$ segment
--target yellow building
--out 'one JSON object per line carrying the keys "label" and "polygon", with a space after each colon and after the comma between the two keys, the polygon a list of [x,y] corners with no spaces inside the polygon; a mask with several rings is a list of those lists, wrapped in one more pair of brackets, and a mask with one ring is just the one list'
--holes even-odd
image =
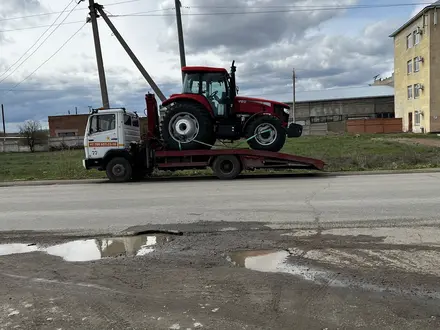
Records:
{"label": "yellow building", "polygon": [[440,26],[438,20],[438,12],[440,12],[440,0],[425,8],[389,36],[394,38],[394,77],[395,99],[395,118],[403,118],[403,130],[407,132],[440,132]]}

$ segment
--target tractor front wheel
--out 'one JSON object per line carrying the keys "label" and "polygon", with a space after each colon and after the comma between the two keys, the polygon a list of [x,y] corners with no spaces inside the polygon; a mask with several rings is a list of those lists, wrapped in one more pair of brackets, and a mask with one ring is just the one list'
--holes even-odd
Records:
{"label": "tractor front wheel", "polygon": [[246,130],[246,138],[250,147],[255,150],[260,150],[276,152],[280,151],[284,145],[286,138],[286,132],[282,125],[280,120],[276,117],[268,115],[265,115],[258,117],[251,122],[250,122]]}
{"label": "tractor front wheel", "polygon": [[161,127],[162,138],[166,144],[168,149],[176,150],[210,149],[215,142],[214,124],[211,115],[207,109],[201,105],[189,103],[174,103],[166,112],[163,119]]}

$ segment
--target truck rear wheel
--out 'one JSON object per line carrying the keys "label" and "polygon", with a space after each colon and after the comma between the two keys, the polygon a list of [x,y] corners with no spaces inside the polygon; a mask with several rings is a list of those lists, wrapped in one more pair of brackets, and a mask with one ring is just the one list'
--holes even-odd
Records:
{"label": "truck rear wheel", "polygon": [[219,179],[228,180],[236,178],[240,174],[242,170],[241,162],[236,156],[228,155],[224,155],[220,156],[217,156],[214,160],[212,164],[212,169],[214,173]]}
{"label": "truck rear wheel", "polygon": [[248,144],[252,149],[256,150],[260,150],[276,152],[280,151],[284,145],[286,138],[286,131],[282,126],[281,121],[277,118],[273,116],[268,115],[264,115],[258,117],[251,122],[249,124],[246,130],[246,138],[250,140],[248,140]]}
{"label": "truck rear wheel", "polygon": [[130,180],[132,176],[132,167],[130,163],[126,158],[120,157],[115,157],[109,161],[106,167],[106,172],[108,179],[112,182],[126,182]]}
{"label": "truck rear wheel", "polygon": [[209,112],[206,108],[201,105],[183,102],[184,103],[175,103],[165,113],[161,127],[161,132],[168,149],[175,150],[210,149],[216,140],[215,135],[213,121]]}

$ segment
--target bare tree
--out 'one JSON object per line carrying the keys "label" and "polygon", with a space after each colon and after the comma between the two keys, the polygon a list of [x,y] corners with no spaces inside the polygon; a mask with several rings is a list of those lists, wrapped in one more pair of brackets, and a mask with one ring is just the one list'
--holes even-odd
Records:
{"label": "bare tree", "polygon": [[19,132],[21,136],[25,138],[24,142],[29,148],[31,152],[35,152],[35,146],[42,143],[47,137],[45,132],[42,128],[40,122],[32,120],[27,120],[23,125],[19,126]]}

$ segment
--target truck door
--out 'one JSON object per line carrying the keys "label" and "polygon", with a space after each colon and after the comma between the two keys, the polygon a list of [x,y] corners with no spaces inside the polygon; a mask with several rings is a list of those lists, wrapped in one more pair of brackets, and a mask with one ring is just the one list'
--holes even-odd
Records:
{"label": "truck door", "polygon": [[91,117],[90,122],[89,129],[86,133],[88,138],[88,144],[84,147],[86,147],[86,152],[87,158],[99,159],[104,157],[108,150],[118,148],[119,143],[118,139],[117,130],[116,114],[96,114]]}

